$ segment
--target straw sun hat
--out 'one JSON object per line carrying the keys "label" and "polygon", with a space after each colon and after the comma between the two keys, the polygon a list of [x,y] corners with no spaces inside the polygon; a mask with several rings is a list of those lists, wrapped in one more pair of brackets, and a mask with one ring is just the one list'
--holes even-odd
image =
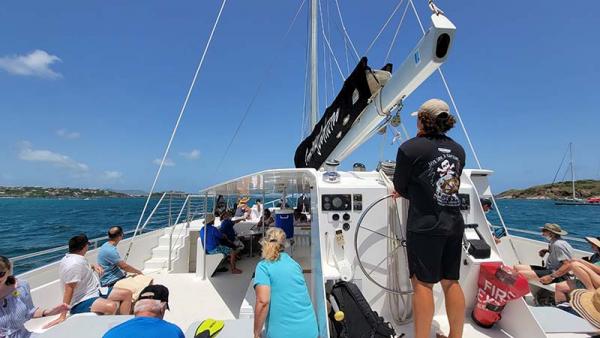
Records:
{"label": "straw sun hat", "polygon": [[578,289],[574,290],[571,294],[571,298],[570,303],[573,308],[584,318],[588,320],[591,324],[600,329],[600,287],[594,291],[590,291],[583,289]]}

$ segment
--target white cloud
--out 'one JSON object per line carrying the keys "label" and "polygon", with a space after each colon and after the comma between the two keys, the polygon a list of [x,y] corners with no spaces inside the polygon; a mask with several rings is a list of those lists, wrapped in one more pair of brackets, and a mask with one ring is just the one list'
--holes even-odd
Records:
{"label": "white cloud", "polygon": [[104,171],[103,176],[104,179],[109,180],[117,180],[123,177],[123,173],[122,173],[118,171]]}
{"label": "white cloud", "polygon": [[185,158],[189,160],[194,160],[199,159],[200,155],[200,151],[196,149],[194,149],[189,152],[180,152],[179,154]]}
{"label": "white cloud", "polygon": [[0,68],[13,75],[34,76],[45,78],[62,78],[61,74],[51,69],[50,66],[56,62],[61,62],[61,59],[57,56],[49,54],[45,51],[41,50],[36,50],[26,55],[13,55],[0,57]]}
{"label": "white cloud", "polygon": [[48,150],[32,149],[32,145],[28,142],[22,142],[20,151],[18,155],[19,159],[26,161],[41,162],[52,164],[52,165],[65,168],[81,173],[87,172],[89,169],[88,165],[78,162],[66,155],[61,154]]}
{"label": "white cloud", "polygon": [[57,130],[56,133],[59,137],[66,139],[77,139],[80,137],[80,133],[79,132],[75,132],[69,131],[63,128],[64,129]]}
{"label": "white cloud", "polygon": [[[175,166],[175,162],[169,158],[166,158],[164,164],[164,166],[170,167]],[[159,165],[161,164],[161,159],[159,158],[157,158],[153,160],[153,162],[154,164]]]}

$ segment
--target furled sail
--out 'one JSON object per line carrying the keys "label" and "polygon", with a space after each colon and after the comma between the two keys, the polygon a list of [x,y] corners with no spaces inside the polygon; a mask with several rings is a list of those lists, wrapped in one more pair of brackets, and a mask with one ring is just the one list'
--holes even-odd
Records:
{"label": "furled sail", "polygon": [[350,129],[355,121],[370,102],[369,99],[379,92],[391,76],[392,65],[388,64],[381,70],[373,70],[368,66],[367,58],[363,57],[345,81],[342,88],[332,103],[327,109],[308,137],[300,143],[295,153],[294,160],[296,168],[312,168],[319,169],[331,153]]}

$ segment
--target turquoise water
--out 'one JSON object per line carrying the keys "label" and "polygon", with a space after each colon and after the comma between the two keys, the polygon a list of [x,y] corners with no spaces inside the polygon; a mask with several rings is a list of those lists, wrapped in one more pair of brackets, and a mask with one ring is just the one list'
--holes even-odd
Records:
{"label": "turquoise water", "polygon": [[[12,257],[67,244],[68,239],[72,236],[84,232],[91,238],[104,236],[108,227],[112,225],[121,225],[126,231],[134,229],[144,204],[144,198],[77,200],[79,199],[38,199],[17,198],[13,199],[0,199],[0,255]],[[558,223],[574,237],[600,236],[600,206],[555,206],[552,201],[538,200],[498,200],[505,221],[509,227],[536,231],[546,222]],[[57,259],[63,254],[40,258],[39,260],[16,266],[18,273]],[[500,224],[496,212],[491,212],[487,215],[493,224]],[[167,225],[158,221],[147,226],[151,229]],[[588,246],[584,243],[573,243],[576,247],[587,250]],[[543,238],[534,235],[530,236],[518,234],[539,240]]]}

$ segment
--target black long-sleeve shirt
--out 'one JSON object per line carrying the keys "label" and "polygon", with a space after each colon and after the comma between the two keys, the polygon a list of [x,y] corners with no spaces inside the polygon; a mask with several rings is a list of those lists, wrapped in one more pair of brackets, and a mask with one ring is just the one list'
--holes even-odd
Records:
{"label": "black long-sleeve shirt", "polygon": [[444,135],[426,135],[412,138],[401,145],[398,150],[396,162],[396,167],[393,181],[395,189],[399,194],[410,201],[408,217],[408,231],[417,232],[429,232],[443,235],[449,233],[464,222],[460,213],[460,200],[458,196],[458,191],[460,184],[460,177],[465,164],[465,153],[462,147],[452,139]]}

